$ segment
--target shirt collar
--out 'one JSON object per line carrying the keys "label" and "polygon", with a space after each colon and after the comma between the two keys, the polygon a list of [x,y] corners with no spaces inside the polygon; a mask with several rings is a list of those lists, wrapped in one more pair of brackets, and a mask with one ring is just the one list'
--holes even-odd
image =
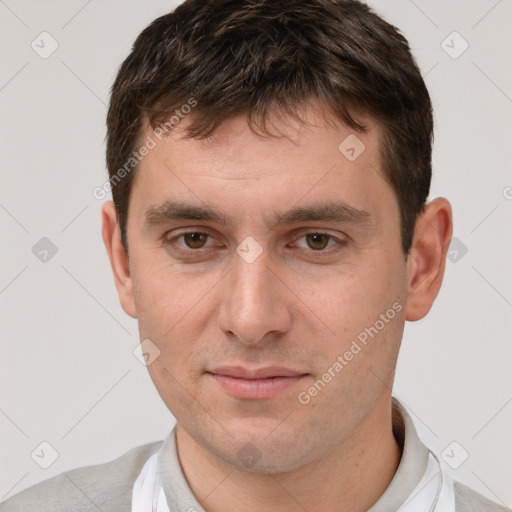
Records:
{"label": "shirt collar", "polygon": [[[429,452],[418,436],[412,420],[401,403],[393,396],[392,403],[393,433],[402,451],[401,459],[397,470],[391,482],[383,494],[368,512],[387,512],[396,510],[406,501],[421,479],[428,465]],[[193,494],[186,480],[179,461],[176,444],[175,427],[165,440],[159,455],[159,473],[170,510],[178,512],[187,512],[193,510],[197,512],[205,512]]]}
{"label": "shirt collar", "polygon": [[403,406],[397,399],[393,397],[392,404],[393,433],[402,451],[400,462],[397,470],[391,482],[385,491],[374,505],[370,508],[368,512],[387,512],[397,510],[408,498],[420,481],[426,470],[429,457],[429,451],[421,441],[418,436],[413,422]]}

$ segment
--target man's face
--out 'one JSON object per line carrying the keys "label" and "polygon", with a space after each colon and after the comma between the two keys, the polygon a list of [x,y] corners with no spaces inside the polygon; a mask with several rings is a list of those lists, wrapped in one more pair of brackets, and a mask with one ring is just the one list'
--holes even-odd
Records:
{"label": "man's face", "polygon": [[[338,145],[355,132],[342,125],[330,126],[310,108],[306,118],[315,125],[308,127],[274,119],[273,124],[284,137],[259,137],[251,132],[243,115],[224,122],[212,138],[203,141],[180,138],[186,119],[142,160],[131,192],[128,225],[129,262],[141,339],[150,339],[161,353],[148,368],[153,382],[181,428],[202,447],[228,463],[246,469],[250,458],[259,460],[252,470],[288,471],[314,460],[354,434],[374,407],[388,397],[403,329],[408,282],[405,261],[401,250],[399,209],[393,190],[384,178],[379,151],[379,131],[374,125],[366,134],[356,134],[365,147],[363,153],[350,137],[339,150]],[[174,203],[189,207],[188,214],[199,208],[217,214],[206,218],[182,218],[184,210],[165,208]]]}

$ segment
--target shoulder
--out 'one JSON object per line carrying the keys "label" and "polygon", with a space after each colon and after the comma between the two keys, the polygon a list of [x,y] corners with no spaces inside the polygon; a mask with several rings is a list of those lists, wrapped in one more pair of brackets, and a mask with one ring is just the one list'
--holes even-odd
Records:
{"label": "shoulder", "polygon": [[499,505],[489,500],[475,491],[464,485],[458,482],[454,482],[454,487],[456,503],[456,512],[511,512],[511,510],[505,506]]}
{"label": "shoulder", "polygon": [[37,484],[19,493],[0,504],[0,512],[70,512],[77,511],[84,512],[101,510],[103,512],[126,512],[131,510],[131,502],[132,486],[140,472],[147,459],[161,447],[163,441],[158,441],[134,448],[112,461],[97,465],[83,467],[68,471]]}

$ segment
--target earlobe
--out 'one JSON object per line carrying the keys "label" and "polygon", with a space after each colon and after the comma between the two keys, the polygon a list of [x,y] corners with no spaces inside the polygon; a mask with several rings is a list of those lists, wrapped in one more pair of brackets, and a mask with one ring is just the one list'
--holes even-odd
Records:
{"label": "earlobe", "polygon": [[413,244],[407,262],[409,286],[406,311],[406,320],[415,321],[425,317],[429,311],[440,289],[445,271],[446,256],[453,232],[451,205],[445,198],[437,198],[426,205],[425,209],[417,220]]}
{"label": "earlobe", "polygon": [[114,203],[111,201],[106,201],[102,207],[102,236],[108,255],[113,273],[115,284],[123,310],[131,317],[136,318],[136,311],[133,293],[133,285],[128,257],[121,241],[120,231]]}

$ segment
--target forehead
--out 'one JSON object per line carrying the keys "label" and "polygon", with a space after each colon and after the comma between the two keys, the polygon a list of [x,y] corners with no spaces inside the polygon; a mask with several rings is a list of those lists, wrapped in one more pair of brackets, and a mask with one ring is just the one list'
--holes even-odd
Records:
{"label": "forehead", "polygon": [[305,123],[289,118],[270,116],[267,121],[268,134],[254,133],[244,115],[227,118],[210,137],[203,139],[186,138],[186,130],[193,114],[183,119],[165,136],[147,123],[141,141],[152,140],[155,145],[138,165],[134,186],[154,212],[167,201],[181,201],[186,198],[198,206],[216,205],[216,210],[237,210],[246,215],[249,209],[263,211],[265,219],[274,218],[294,206],[305,204],[335,203],[341,200],[346,206],[368,211],[369,198],[382,195],[382,187],[389,187],[381,171],[379,146],[380,134],[378,126],[370,120],[364,120],[368,130],[364,133],[356,132],[319,109],[312,106],[302,113]]}
{"label": "forehead", "polygon": [[252,130],[244,113],[225,119],[207,138],[189,138],[186,131],[195,120],[196,114],[193,110],[187,115],[180,117],[170,114],[171,124],[165,119],[152,128],[147,119],[144,120],[140,144],[144,145],[150,138],[154,147],[137,168],[144,169],[165,162],[175,170],[186,170],[191,176],[207,169],[209,173],[229,175],[230,179],[243,179],[277,175],[292,170],[298,174],[327,171],[321,168],[327,163],[341,167],[360,167],[371,164],[377,172],[381,170],[379,148],[381,136],[379,126],[370,118],[358,119],[367,128],[365,133],[358,132],[339,121],[330,110],[314,100],[300,110],[302,122],[289,116],[271,113],[264,120],[265,133],[261,132],[261,124],[255,124]]}

